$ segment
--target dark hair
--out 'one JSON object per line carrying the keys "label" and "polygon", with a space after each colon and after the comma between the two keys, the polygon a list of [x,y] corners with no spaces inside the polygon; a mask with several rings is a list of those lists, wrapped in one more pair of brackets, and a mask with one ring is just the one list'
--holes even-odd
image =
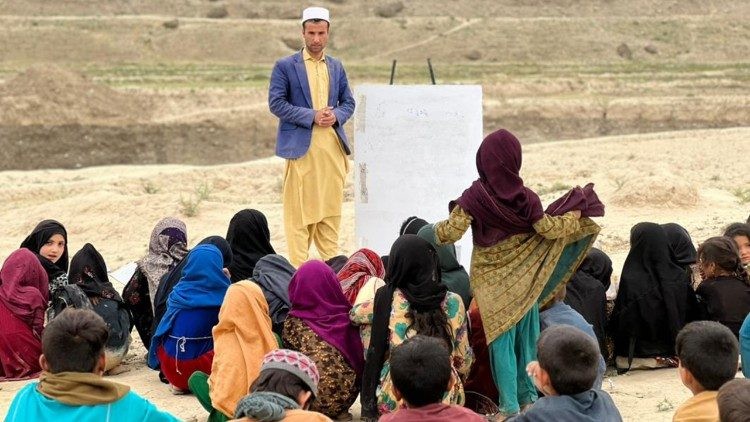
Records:
{"label": "dark hair", "polygon": [[724,236],[731,238],[738,236],[744,236],[750,239],[750,224],[746,223],[741,223],[733,223],[727,226],[724,231]]}
{"label": "dark hair", "polygon": [[309,22],[317,24],[318,23],[322,22],[326,22],[327,24],[327,28],[330,28],[330,22],[327,21],[323,19],[313,18],[315,19],[309,19],[302,22],[302,29],[305,30],[305,24]]}
{"label": "dark hair", "polygon": [[409,405],[418,407],[441,402],[446,391],[452,374],[450,353],[444,343],[437,338],[421,335],[417,335],[406,340],[390,352],[390,374],[394,385]]}
{"label": "dark hair", "polygon": [[722,386],[719,390],[717,400],[720,417],[721,422],[747,422],[750,414],[750,379],[733,379]]}
{"label": "dark hair", "polygon": [[104,347],[108,339],[108,327],[104,320],[92,310],[82,309],[66,308],[45,327],[42,337],[42,352],[48,364],[51,373],[70,372],[90,373],[94,371],[98,360],[104,351]]}
{"label": "dark hair", "polygon": [[[305,382],[297,376],[288,371],[276,368],[269,368],[261,371],[260,374],[250,387],[250,393],[257,392],[273,392],[288,397],[296,402],[301,392],[312,392]],[[315,398],[313,393],[308,404],[311,405]]]}
{"label": "dark hair", "polygon": [[712,321],[698,321],[687,324],[676,336],[676,350],[681,366],[687,369],[701,386],[708,390],[715,391],[728,381],[734,378],[738,368],[738,341],[730,329],[720,323]]}
{"label": "dark hair", "polygon": [[542,333],[537,343],[537,351],[539,366],[549,374],[552,386],[559,395],[572,395],[584,392],[592,388],[597,376],[599,353],[597,345],[589,336],[579,329],[568,325],[560,325],[547,328]]}
{"label": "dark hair", "polygon": [[713,237],[702,243],[698,249],[698,255],[699,259],[704,265],[708,263],[713,263],[723,270],[730,273],[750,285],[748,274],[742,263],[737,246],[733,239],[725,236]]}
{"label": "dark hair", "polygon": [[402,222],[399,231],[399,235],[410,234],[418,234],[419,230],[423,227],[429,224],[427,221],[416,216],[410,216]]}

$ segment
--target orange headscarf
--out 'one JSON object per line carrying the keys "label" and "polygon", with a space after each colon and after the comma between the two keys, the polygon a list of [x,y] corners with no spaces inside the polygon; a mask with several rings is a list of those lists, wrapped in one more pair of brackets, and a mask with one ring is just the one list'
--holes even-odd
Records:
{"label": "orange headscarf", "polygon": [[270,351],[278,348],[278,344],[273,334],[268,305],[260,288],[252,281],[244,280],[230,286],[220,310],[218,324],[213,328],[214,354],[211,374],[208,381],[212,406],[226,415],[233,416],[237,404],[241,398],[248,394],[250,386],[259,375],[263,357]]}

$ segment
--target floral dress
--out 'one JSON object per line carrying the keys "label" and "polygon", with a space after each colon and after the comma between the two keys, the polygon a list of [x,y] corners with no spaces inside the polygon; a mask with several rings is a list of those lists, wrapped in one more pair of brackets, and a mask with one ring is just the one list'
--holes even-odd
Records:
{"label": "floral dress", "polygon": [[[474,359],[468,338],[466,313],[460,296],[448,291],[441,306],[447,317],[453,340],[451,356],[454,382],[453,388],[444,395],[443,403],[463,405],[465,398],[462,381],[468,374]],[[401,344],[407,339],[416,335],[416,330],[410,326],[412,321],[406,316],[410,309],[410,304],[400,290],[395,289],[389,326],[390,331],[389,350]],[[393,386],[390,375],[390,366],[386,356],[380,376],[381,381],[376,391],[379,413],[383,414],[392,412],[397,410],[399,406],[393,391]],[[362,330],[365,344],[369,344],[369,329],[373,320],[374,301],[368,301],[355,305],[350,312],[350,318],[353,323],[367,329]]]}

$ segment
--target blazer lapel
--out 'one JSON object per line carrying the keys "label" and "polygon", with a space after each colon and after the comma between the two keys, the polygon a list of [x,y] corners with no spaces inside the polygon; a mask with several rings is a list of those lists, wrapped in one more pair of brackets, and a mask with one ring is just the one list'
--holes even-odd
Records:
{"label": "blazer lapel", "polygon": [[333,60],[328,56],[326,56],[326,65],[329,75],[329,90],[328,88],[329,95],[327,105],[331,107],[336,107],[338,102],[338,94],[337,90],[338,84],[338,73],[334,67]]}
{"label": "blazer lapel", "polygon": [[306,70],[303,56],[301,51],[296,57],[295,63],[295,67],[299,82],[308,105],[311,109],[313,107],[312,102],[311,93]]}

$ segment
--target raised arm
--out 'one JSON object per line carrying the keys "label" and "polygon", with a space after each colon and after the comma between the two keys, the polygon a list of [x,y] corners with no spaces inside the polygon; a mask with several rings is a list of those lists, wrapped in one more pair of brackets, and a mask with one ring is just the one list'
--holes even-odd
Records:
{"label": "raised arm", "polygon": [[308,128],[312,128],[316,112],[312,109],[293,105],[289,102],[290,90],[290,85],[287,73],[278,61],[273,69],[270,81],[269,94],[268,102],[270,111],[282,121],[282,125],[285,122]]}
{"label": "raised arm", "polygon": [[471,225],[472,217],[459,206],[457,204],[451,212],[448,219],[439,222],[434,225],[436,240],[439,245],[450,243],[454,243],[462,237]]}
{"label": "raised arm", "polygon": [[546,214],[539,220],[533,224],[533,227],[536,232],[547,239],[556,239],[571,235],[581,228],[579,220],[580,216],[580,211],[571,211],[559,216],[551,216]]}

